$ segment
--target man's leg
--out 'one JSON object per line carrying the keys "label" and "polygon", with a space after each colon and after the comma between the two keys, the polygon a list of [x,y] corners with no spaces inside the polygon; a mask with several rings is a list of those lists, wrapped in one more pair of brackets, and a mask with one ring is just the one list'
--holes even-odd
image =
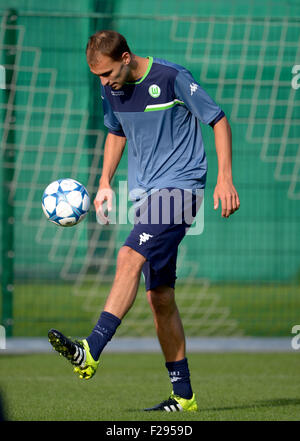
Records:
{"label": "man's leg", "polygon": [[116,273],[113,284],[105,305],[104,310],[116,316],[120,319],[122,319],[131,307],[135,299],[137,292],[140,279],[141,271],[143,265],[146,260],[144,256],[127,246],[123,246],[118,253]]}
{"label": "man's leg", "polygon": [[185,356],[185,337],[180,315],[175,300],[175,296],[174,289],[165,285],[157,287],[156,289],[147,291],[147,298],[153,313],[153,316],[157,334],[166,362],[172,362],[182,360]]}
{"label": "man's leg", "polygon": [[127,246],[123,246],[118,253],[116,273],[112,287],[104,308],[97,323],[92,332],[88,337],[80,342],[71,340],[55,329],[51,329],[48,334],[49,340],[52,345],[59,353],[67,358],[71,363],[75,365],[74,371],[79,374],[80,378],[90,379],[95,373],[99,364],[98,360],[102,351],[106,345],[112,338],[123,317],[131,307],[136,297],[142,267],[146,259],[139,253]]}
{"label": "man's leg", "polygon": [[128,246],[123,246],[118,253],[116,273],[112,287],[107,299],[103,310],[97,323],[92,332],[86,339],[88,343],[92,357],[96,360],[98,360],[103,349],[113,336],[122,319],[131,307],[136,297],[137,292],[140,279],[141,270],[146,258]]}
{"label": "man's leg", "polygon": [[166,362],[166,366],[172,385],[173,390],[169,399],[151,408],[144,409],[147,411],[160,410],[172,411],[185,410],[193,411],[197,410],[197,403],[191,387],[188,361],[185,355],[186,350],[185,343],[185,337],[180,315],[175,300],[175,296],[174,289],[166,285],[162,285],[154,289],[147,290],[147,297],[153,313],[154,321],[158,337]]}

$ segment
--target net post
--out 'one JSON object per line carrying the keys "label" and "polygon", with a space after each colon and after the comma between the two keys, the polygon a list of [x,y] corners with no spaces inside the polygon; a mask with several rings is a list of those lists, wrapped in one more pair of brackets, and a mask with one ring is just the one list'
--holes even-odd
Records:
{"label": "net post", "polygon": [[[11,189],[14,173],[15,151],[15,132],[14,128],[15,114],[13,107],[8,106],[15,91],[11,86],[15,83],[14,69],[16,56],[16,49],[12,48],[16,46],[17,36],[17,31],[14,27],[17,22],[17,12],[12,9],[8,9],[5,15],[4,22],[5,29],[4,44],[11,47],[3,50],[3,58],[4,64],[3,68],[5,84],[2,84],[4,97],[5,109],[3,113],[4,121],[4,126],[2,142],[2,187],[2,270],[2,312],[1,323],[5,328],[7,338],[13,335],[13,301],[14,279],[14,200]],[[4,68],[9,65],[9,69]],[[14,95],[13,101],[16,99]]]}

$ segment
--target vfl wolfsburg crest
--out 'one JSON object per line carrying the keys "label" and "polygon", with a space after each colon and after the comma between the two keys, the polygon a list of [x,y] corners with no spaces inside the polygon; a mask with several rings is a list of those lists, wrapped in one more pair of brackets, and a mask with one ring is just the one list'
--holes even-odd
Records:
{"label": "vfl wolfsburg crest", "polygon": [[154,84],[150,86],[148,90],[149,94],[154,98],[158,98],[160,96],[161,92],[161,90],[159,86],[155,84]]}

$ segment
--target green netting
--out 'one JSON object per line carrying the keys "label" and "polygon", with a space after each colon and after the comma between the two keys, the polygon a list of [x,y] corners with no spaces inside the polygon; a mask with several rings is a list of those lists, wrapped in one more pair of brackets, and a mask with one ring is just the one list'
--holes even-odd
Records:
{"label": "green netting", "polygon": [[[234,155],[234,180],[241,199],[241,210],[227,221],[213,210],[213,193],[217,171],[217,163],[211,127],[202,127],[209,167],[204,210],[206,222],[201,236],[187,236],[181,246],[178,259],[178,301],[190,335],[288,335],[296,319],[300,274],[300,199],[299,124],[300,90],[291,87],[293,65],[300,64],[300,7],[289,2],[251,2],[250,6],[241,0],[228,2],[170,1],[79,1],[49,2],[0,0],[1,24],[0,34],[1,62],[14,77],[6,92],[1,89],[1,152],[12,149],[15,155],[9,191],[1,194],[1,230],[7,223],[7,202],[12,201],[14,216],[12,250],[14,254],[13,297],[14,335],[45,335],[49,326],[63,325],[67,332],[79,335],[87,333],[101,309],[114,273],[116,254],[132,225],[113,225],[103,229],[96,223],[93,208],[83,223],[71,229],[58,228],[46,221],[41,209],[41,198],[44,188],[56,178],[71,177],[82,182],[94,197],[100,175],[105,135],[99,86],[90,73],[85,60],[85,48],[88,37],[100,28],[114,28],[125,35],[133,51],[140,55],[161,57],[185,66],[224,110],[232,126]],[[152,322],[141,284],[141,292],[120,333],[147,335],[152,333]],[[126,151],[113,184],[118,195],[119,182],[126,180]],[[7,8],[17,8],[17,21],[9,24],[6,14]],[[0,172],[1,183],[6,171],[12,167],[2,154]],[[8,272],[7,256],[2,253],[2,276]],[[14,30],[15,42],[10,45],[6,36]],[[15,54],[14,66],[5,63],[11,53]],[[11,296],[3,290],[4,306]],[[8,239],[2,237],[1,251]]]}

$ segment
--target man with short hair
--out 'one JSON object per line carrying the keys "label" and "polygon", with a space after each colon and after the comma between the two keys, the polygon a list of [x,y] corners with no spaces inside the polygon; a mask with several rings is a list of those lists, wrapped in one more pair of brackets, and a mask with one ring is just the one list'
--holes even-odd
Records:
{"label": "man with short hair", "polygon": [[[94,203],[97,215],[104,224],[110,222],[103,209],[105,201],[109,212],[112,208],[112,190],[110,184],[121,158],[127,141],[128,145],[128,168],[129,188],[132,199],[136,202],[136,217],[134,227],[118,254],[115,278],[101,315],[91,334],[80,342],[73,341],[54,329],[49,331],[49,340],[55,349],[70,360],[81,378],[91,379],[97,369],[101,352],[114,335],[123,318],[134,303],[142,271],[144,275],[148,301],[152,310],[156,329],[173,389],[168,399],[146,410],[179,411],[197,411],[196,397],[192,390],[185,344],[185,336],[179,312],[175,300],[176,261],[178,248],[193,220],[185,218],[187,209],[195,216],[201,202],[199,191],[204,191],[207,167],[199,120],[213,128],[218,161],[218,178],[214,193],[214,208],[218,209],[219,199],[222,205],[222,216],[227,218],[237,210],[240,204],[238,194],[232,182],[232,160],[231,129],[224,113],[184,67],[153,57],[140,57],[132,53],[124,37],[115,31],[103,30],[90,37],[86,50],[87,61],[92,73],[100,78],[104,113],[104,122],[108,130],[104,151],[103,167],[98,190]],[[167,222],[163,218],[161,208],[167,206],[164,197],[170,191],[172,195]]]}

